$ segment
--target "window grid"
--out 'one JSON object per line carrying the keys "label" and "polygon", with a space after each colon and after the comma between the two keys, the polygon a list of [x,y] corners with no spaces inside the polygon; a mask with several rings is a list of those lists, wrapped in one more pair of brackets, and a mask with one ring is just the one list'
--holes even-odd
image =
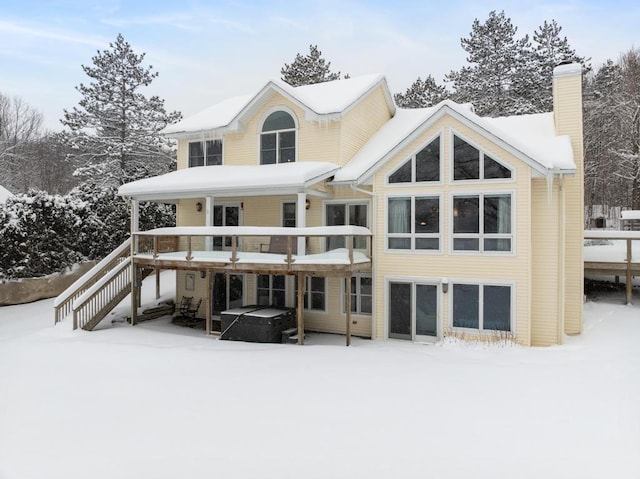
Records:
{"label": "window grid", "polygon": [[459,283],[452,283],[452,312],[451,323],[454,328],[471,329],[483,332],[488,331],[504,331],[513,332],[512,295],[512,286],[506,285]]}
{"label": "window grid", "polygon": [[387,249],[392,250],[425,251],[440,251],[440,196],[407,196],[405,197],[388,197],[387,206]]}
{"label": "window grid", "polygon": [[280,110],[270,114],[266,119],[262,127],[260,138],[260,164],[271,164],[292,162],[296,162],[296,131],[295,122],[291,114]]}
{"label": "window grid", "polygon": [[438,136],[387,176],[387,184],[432,183],[440,182],[440,170],[441,166],[440,157],[440,137]]}
{"label": "window grid", "polygon": [[189,167],[222,165],[223,163],[222,140],[218,139],[219,140],[213,140],[194,142],[189,142]]}
{"label": "window grid", "polygon": [[[349,292],[351,296],[351,310],[352,314],[361,315],[372,315],[372,279],[371,275],[357,275],[351,277]],[[343,298],[346,298],[347,279],[345,278],[342,285],[343,287]],[[342,311],[346,314],[346,304],[343,304]]]}
{"label": "window grid", "polygon": [[[513,252],[513,209],[511,193],[482,193],[471,195],[454,195],[452,203],[452,233],[453,251],[460,252],[468,251],[472,252],[509,253]],[[477,207],[477,215],[467,215],[465,208],[460,207],[466,202],[471,210]],[[494,215],[488,216],[489,208],[496,208],[495,224],[491,224]],[[497,200],[499,206],[488,204]],[[507,211],[503,211],[502,205]]]}
{"label": "window grid", "polygon": [[451,155],[452,159],[452,175],[453,181],[511,180],[512,178],[512,170],[481,150],[454,134],[453,137],[453,147]]}

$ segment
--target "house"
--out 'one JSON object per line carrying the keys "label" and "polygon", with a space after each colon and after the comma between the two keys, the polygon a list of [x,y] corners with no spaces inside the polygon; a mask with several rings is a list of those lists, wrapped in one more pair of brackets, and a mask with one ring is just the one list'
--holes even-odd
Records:
{"label": "house", "polygon": [[[562,344],[564,334],[579,334],[582,329],[583,275],[583,174],[581,65],[558,65],[553,78],[554,109],[552,113],[486,119],[475,114],[472,106],[445,101],[431,108],[408,110],[396,108],[384,76],[372,75],[294,88],[280,81],[269,81],[253,95],[231,98],[165,129],[164,134],[178,141],[178,164],[176,172],[123,185],[118,192],[132,204],[133,264],[137,275],[142,268],[177,269],[176,299],[186,296],[203,299],[197,316],[207,319],[207,333],[214,333],[216,316],[228,308],[251,304],[298,306],[298,323],[303,329],[382,339],[434,340],[445,335],[509,337],[524,345]],[[177,203],[177,227],[147,232],[137,231],[137,207],[144,200]],[[164,252],[157,246],[161,239],[175,238],[175,246]],[[140,282],[132,281],[134,293]],[[133,322],[137,311],[134,299]]]}

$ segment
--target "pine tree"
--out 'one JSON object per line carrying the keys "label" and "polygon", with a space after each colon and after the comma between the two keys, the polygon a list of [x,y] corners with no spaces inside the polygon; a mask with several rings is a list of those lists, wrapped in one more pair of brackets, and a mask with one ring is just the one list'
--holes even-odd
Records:
{"label": "pine tree", "polygon": [[571,48],[567,38],[560,36],[562,29],[554,19],[550,22],[545,21],[534,33],[533,38],[534,47],[533,54],[533,71],[532,75],[535,79],[535,83],[527,92],[532,102],[536,104],[538,111],[544,112],[552,110],[552,85],[553,69],[560,64],[570,62],[577,62],[584,66],[583,73],[587,74],[590,68],[587,64],[588,60],[576,54],[575,50]]}
{"label": "pine tree", "polygon": [[517,82],[523,79],[524,65],[530,57],[528,53],[531,49],[528,34],[518,40],[515,36],[517,29],[503,11],[499,13],[492,11],[482,25],[478,19],[474,20],[470,37],[461,39],[461,46],[468,54],[467,61],[471,64],[458,71],[450,71],[445,80],[452,82],[455,92],[453,96],[457,102],[472,102],[478,115],[495,116],[528,112],[532,110],[532,106],[528,100],[517,93]]}
{"label": "pine tree", "polygon": [[60,121],[70,130],[66,135],[67,141],[73,148],[79,164],[75,174],[85,177],[89,182],[100,186],[120,184],[147,176],[163,173],[169,170],[173,163],[171,143],[158,133],[166,126],[182,118],[179,112],[166,113],[163,100],[156,96],[146,97],[140,90],[149,86],[158,73],[152,71],[152,66],[146,67],[142,65],[145,54],[137,55],[119,33],[115,43],[110,44],[108,50],[100,51],[92,59],[93,66],[81,66],[92,82],[87,85],[81,84],[76,88],[82,96],[78,107],[64,111],[64,119]]}
{"label": "pine tree", "polygon": [[[336,80],[340,79],[341,72],[331,72],[330,68],[331,62],[327,62],[322,56],[322,52],[318,50],[317,45],[310,45],[310,53],[303,57],[299,52],[291,64],[285,64],[281,70],[282,80],[293,86],[300,86]],[[349,78],[347,73],[344,78]]]}
{"label": "pine tree", "polygon": [[402,108],[422,108],[432,106],[449,97],[445,87],[437,84],[432,75],[428,75],[423,81],[420,76],[404,93],[395,93],[394,98],[397,105]]}

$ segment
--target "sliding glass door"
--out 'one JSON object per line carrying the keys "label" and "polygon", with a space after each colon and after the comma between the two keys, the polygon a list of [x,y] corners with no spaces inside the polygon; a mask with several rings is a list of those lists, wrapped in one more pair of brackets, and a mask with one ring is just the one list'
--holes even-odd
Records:
{"label": "sliding glass door", "polygon": [[438,288],[436,284],[396,281],[388,282],[388,329],[390,338],[420,341],[426,340],[430,341],[438,337]]}

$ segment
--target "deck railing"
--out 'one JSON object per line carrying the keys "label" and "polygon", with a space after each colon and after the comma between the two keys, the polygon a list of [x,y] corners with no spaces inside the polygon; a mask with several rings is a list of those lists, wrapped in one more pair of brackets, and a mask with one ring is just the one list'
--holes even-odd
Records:
{"label": "deck railing", "polygon": [[624,275],[626,283],[626,301],[629,305],[632,300],[632,282],[633,276],[640,273],[640,262],[633,260],[633,241],[640,241],[640,231],[599,230],[584,230],[584,240],[614,240],[626,242],[626,253],[624,258],[584,259],[584,272],[599,275],[609,275],[617,277]]}
{"label": "deck railing", "polygon": [[[371,232],[364,227],[348,227],[302,228],[236,227],[189,227],[167,228],[135,233],[137,248],[133,255],[144,255],[155,260],[171,260],[190,264],[203,259],[205,255],[199,253],[214,251],[223,251],[229,256],[224,260],[231,265],[249,261],[241,257],[242,253],[267,253],[283,255],[282,264],[290,268],[296,261],[301,262],[298,249],[300,242],[305,245],[306,255],[317,255],[327,252],[328,245],[342,245],[349,263],[353,267],[355,252],[363,253],[370,261],[372,255]],[[164,238],[173,238],[174,249],[167,248]],[[163,257],[163,253],[180,253],[181,254]],[[256,255],[256,263],[262,262]],[[165,247],[161,247],[164,241]]]}
{"label": "deck railing", "polygon": [[55,319],[56,324],[61,321],[71,313],[73,303],[99,280],[120,264],[124,262],[129,263],[131,239],[127,239],[118,247],[59,295],[54,301]]}
{"label": "deck railing", "polygon": [[119,264],[76,299],[73,303],[73,329],[81,328],[91,330],[121,301],[131,292],[131,263],[128,261]]}

